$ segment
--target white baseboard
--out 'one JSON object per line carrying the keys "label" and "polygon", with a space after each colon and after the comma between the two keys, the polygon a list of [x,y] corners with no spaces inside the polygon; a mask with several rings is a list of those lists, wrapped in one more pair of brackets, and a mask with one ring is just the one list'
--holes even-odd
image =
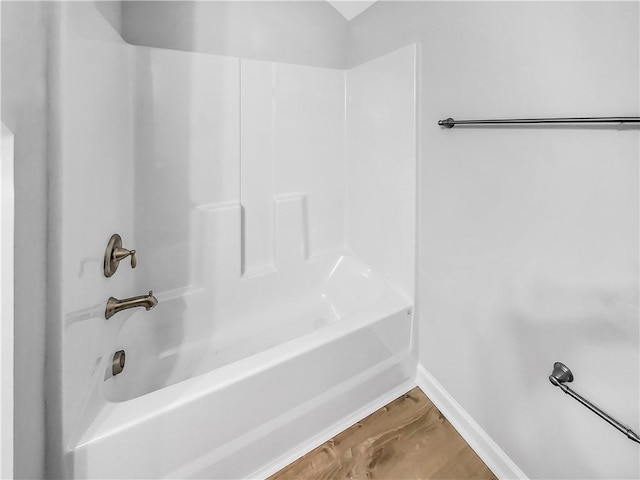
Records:
{"label": "white baseboard", "polygon": [[411,381],[405,383],[372,401],[351,415],[315,436],[311,439],[259,471],[254,473],[250,478],[266,478],[278,471],[346,429],[408,391],[417,385],[429,398],[470,446],[498,478],[504,480],[518,479],[523,480],[529,479],[519,468],[443,387],[440,383],[419,364],[415,383]]}
{"label": "white baseboard", "polygon": [[507,455],[443,387],[425,368],[418,364],[416,383],[452,425],[497,477],[504,480],[511,479],[518,479],[527,480],[527,477]]}

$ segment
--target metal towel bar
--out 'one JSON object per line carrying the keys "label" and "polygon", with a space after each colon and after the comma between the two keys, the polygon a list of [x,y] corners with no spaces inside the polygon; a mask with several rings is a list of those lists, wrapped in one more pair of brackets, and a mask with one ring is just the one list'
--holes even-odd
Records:
{"label": "metal towel bar", "polygon": [[552,384],[561,388],[563,392],[569,395],[610,424],[623,433],[630,439],[640,444],[640,436],[623,424],[619,422],[596,406],[568,387],[565,383],[573,381],[573,375],[570,369],[560,362],[555,362],[553,373],[548,377]]}
{"label": "metal towel bar", "polygon": [[640,117],[575,117],[571,118],[545,118],[523,119],[504,119],[464,120],[455,120],[451,117],[444,120],[439,120],[438,125],[452,128],[456,125],[495,125],[518,124],[522,125],[533,124],[583,124],[630,123],[640,123]]}

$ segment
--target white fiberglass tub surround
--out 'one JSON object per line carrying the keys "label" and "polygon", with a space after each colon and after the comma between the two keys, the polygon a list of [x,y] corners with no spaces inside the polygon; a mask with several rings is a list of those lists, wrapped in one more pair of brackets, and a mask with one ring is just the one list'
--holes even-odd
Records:
{"label": "white fiberglass tub surround", "polygon": [[[269,474],[414,383],[415,363],[411,348],[415,246],[415,46],[410,46],[348,71],[138,47],[125,44],[89,4],[69,2],[62,7],[57,113],[60,121],[60,168],[56,170],[61,266],[61,436],[64,476],[76,478],[237,478]],[[138,250],[138,266],[134,271],[124,262],[112,278],[102,276],[102,254],[111,234],[120,233],[124,247]],[[126,298],[152,290],[160,302],[154,310],[131,309],[104,320],[104,306],[108,297]],[[125,349],[127,361],[123,373],[112,377],[110,367],[114,352]]]}

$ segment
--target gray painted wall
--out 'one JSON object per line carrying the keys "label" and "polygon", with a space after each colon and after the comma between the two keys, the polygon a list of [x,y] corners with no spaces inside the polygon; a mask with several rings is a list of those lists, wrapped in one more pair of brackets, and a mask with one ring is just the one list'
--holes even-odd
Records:
{"label": "gray painted wall", "polygon": [[[638,478],[638,446],[552,386],[547,379],[554,361],[564,361],[576,374],[576,389],[635,428],[640,425],[638,299],[638,168],[640,136],[637,128],[438,128],[440,118],[492,118],[639,115],[639,2],[481,2],[378,2],[352,21],[349,30],[349,64],[356,65],[413,42],[419,42],[419,238],[418,275],[419,354],[421,366],[431,373],[530,478]],[[618,363],[623,371],[611,374],[610,361]]]}
{"label": "gray painted wall", "polygon": [[122,13],[122,6],[123,2],[119,0],[95,0],[94,3],[96,8],[111,25],[118,34],[122,35],[122,22],[123,18]]}
{"label": "gray painted wall", "polygon": [[40,478],[44,477],[45,423],[44,380],[45,337],[47,205],[47,26],[50,9],[46,2],[5,2],[1,3],[2,13],[2,120],[15,134],[15,334],[14,369],[15,373],[14,406],[15,439],[14,446],[14,478]]}
{"label": "gray painted wall", "polygon": [[127,42],[139,45],[232,56],[251,59],[337,68],[343,68],[346,63],[346,53],[347,21],[325,1],[235,1],[192,2],[176,1],[125,1],[123,5],[123,37]]}

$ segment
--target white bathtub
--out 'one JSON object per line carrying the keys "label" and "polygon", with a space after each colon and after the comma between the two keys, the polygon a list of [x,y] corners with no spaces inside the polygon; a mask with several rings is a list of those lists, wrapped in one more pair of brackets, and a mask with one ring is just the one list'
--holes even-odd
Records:
{"label": "white bathtub", "polygon": [[[138,311],[123,319],[115,343],[127,351],[125,371],[114,378],[107,374],[100,388],[101,394],[67,452],[67,469],[73,478],[236,478],[265,476],[411,386],[413,367],[410,353],[412,304],[381,277],[353,258],[329,256],[309,262],[297,274],[271,275],[241,280],[225,294],[237,304],[236,316],[216,321],[215,317],[231,313],[227,310],[216,310],[211,319],[193,319],[192,314],[211,301],[201,292],[159,294],[160,305],[151,312]],[[157,322],[180,325],[174,329],[158,328]],[[250,306],[235,299],[243,294],[252,299]],[[196,329],[188,327],[188,323],[201,323]],[[209,326],[209,332],[204,335],[203,326]],[[233,330],[234,323],[244,327]],[[152,332],[164,332],[161,338]]]}

